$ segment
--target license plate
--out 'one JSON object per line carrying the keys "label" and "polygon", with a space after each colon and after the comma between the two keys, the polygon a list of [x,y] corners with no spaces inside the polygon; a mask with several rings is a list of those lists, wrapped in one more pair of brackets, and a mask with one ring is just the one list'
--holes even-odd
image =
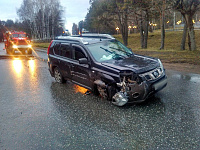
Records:
{"label": "license plate", "polygon": [[159,90],[161,88],[167,83],[167,79],[164,79],[159,82],[154,84],[153,86],[155,90]]}

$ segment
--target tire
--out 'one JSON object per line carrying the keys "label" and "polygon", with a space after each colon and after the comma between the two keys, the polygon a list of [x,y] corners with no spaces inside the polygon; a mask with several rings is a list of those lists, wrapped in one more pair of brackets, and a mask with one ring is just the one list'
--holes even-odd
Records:
{"label": "tire", "polygon": [[56,81],[56,82],[61,83],[65,83],[66,81],[63,77],[58,68],[57,66],[54,70],[54,77]]}
{"label": "tire", "polygon": [[108,86],[107,89],[108,96],[107,99],[108,101],[112,101],[113,97],[116,93],[117,91],[115,86],[111,85],[112,86]]}

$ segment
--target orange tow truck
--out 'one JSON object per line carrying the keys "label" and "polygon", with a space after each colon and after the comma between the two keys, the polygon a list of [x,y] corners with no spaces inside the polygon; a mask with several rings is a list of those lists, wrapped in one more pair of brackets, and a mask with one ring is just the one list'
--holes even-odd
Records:
{"label": "orange tow truck", "polygon": [[32,47],[31,42],[28,38],[26,34],[26,32],[20,31],[6,31],[5,36],[5,41],[4,39],[5,45],[5,47],[7,54],[14,54],[16,50],[17,51],[23,54],[32,54]]}

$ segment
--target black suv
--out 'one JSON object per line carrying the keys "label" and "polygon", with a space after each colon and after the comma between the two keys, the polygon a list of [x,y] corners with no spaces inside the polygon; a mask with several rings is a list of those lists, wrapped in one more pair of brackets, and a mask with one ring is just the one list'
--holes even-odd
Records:
{"label": "black suv", "polygon": [[52,41],[48,49],[48,62],[49,70],[51,74],[55,79],[58,83],[63,83],[67,80],[86,88],[95,93],[99,94],[103,97],[108,99],[112,101],[112,103],[119,106],[123,106],[127,103],[138,102],[143,102],[150,96],[162,89],[167,85],[167,78],[165,74],[165,71],[161,62],[159,59],[138,55],[133,53],[132,50],[123,45],[123,44],[110,35],[106,34],[82,34],[84,35],[72,36],[66,36],[68,37],[61,36]]}

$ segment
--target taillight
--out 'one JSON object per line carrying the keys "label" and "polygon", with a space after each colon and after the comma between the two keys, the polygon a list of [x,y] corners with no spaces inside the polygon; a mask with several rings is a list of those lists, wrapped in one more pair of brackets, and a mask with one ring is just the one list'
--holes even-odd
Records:
{"label": "taillight", "polygon": [[54,40],[52,40],[49,46],[47,51],[47,55],[49,55],[50,48],[53,41]]}

